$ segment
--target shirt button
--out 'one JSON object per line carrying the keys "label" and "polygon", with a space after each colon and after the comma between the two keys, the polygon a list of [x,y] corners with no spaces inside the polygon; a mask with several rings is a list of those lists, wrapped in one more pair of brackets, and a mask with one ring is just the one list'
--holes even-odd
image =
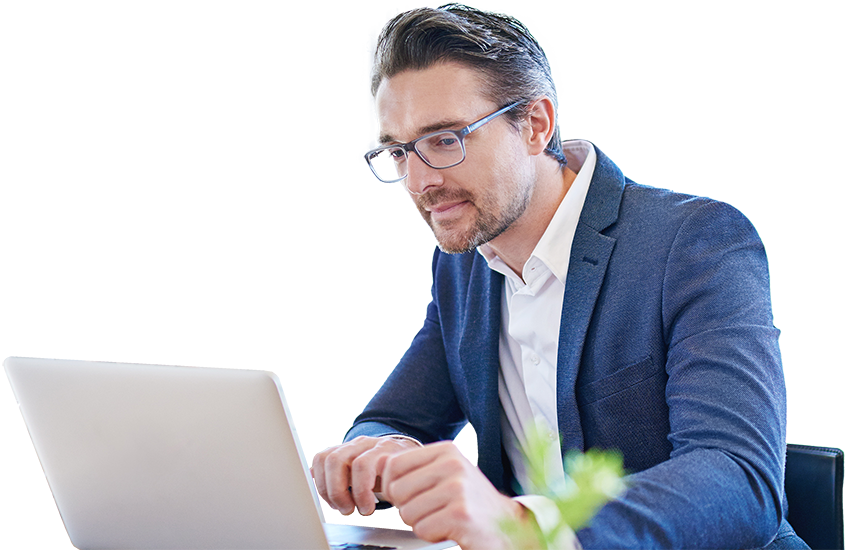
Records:
{"label": "shirt button", "polygon": [[538,365],[540,362],[540,357],[536,354],[532,354],[530,358],[531,362],[535,365]]}

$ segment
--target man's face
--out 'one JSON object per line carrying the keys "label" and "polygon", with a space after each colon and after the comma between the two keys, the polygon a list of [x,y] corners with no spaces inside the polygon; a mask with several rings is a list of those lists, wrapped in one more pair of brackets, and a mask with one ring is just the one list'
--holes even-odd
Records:
{"label": "man's face", "polygon": [[[534,187],[532,164],[522,141],[523,132],[510,125],[505,116],[500,116],[465,137],[466,159],[459,165],[441,170],[428,167],[414,152],[408,155],[408,177],[403,181],[421,214],[433,231],[442,250],[451,253],[465,252],[505,234],[510,234],[513,226],[526,210]],[[459,129],[504,106],[495,104],[482,93],[484,83],[476,71],[457,64],[439,64],[424,70],[409,70],[384,80],[379,87],[376,95],[381,141],[385,143],[404,143],[431,132],[444,129]]]}

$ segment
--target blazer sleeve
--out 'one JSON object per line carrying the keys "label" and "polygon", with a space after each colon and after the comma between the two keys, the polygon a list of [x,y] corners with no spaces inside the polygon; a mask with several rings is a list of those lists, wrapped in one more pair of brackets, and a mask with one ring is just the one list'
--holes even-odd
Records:
{"label": "blazer sleeve", "polygon": [[760,548],[771,542],[784,523],[783,484],[786,403],[777,329],[773,326],[769,290],[769,275],[764,247],[753,226],[742,214],[724,203],[707,202],[690,214],[679,228],[668,255],[662,289],[662,323],[667,347],[665,400],[669,411],[671,458],[655,466],[629,476],[629,488],[623,496],[605,506],[588,527],[577,533],[583,548]]}
{"label": "blazer sleeve", "polygon": [[[435,287],[438,282],[433,282],[432,300],[428,306],[425,322],[401,360],[361,414],[356,419],[353,426],[345,436],[346,442],[360,435],[375,436],[398,434],[411,436],[424,444],[453,439],[468,421],[458,404],[449,374],[437,304]],[[433,275],[438,255],[437,250],[433,266]]]}

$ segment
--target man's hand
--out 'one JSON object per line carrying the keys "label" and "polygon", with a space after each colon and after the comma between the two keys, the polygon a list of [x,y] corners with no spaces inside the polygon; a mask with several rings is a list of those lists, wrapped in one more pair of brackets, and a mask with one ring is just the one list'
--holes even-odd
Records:
{"label": "man's hand", "polygon": [[333,508],[348,516],[357,508],[362,515],[369,515],[374,512],[376,500],[373,491],[381,491],[381,479],[380,474],[388,457],[419,446],[415,441],[387,437],[377,438],[362,436],[341,445],[331,447],[319,453],[314,457],[311,470],[319,495]]}
{"label": "man's hand", "polygon": [[500,529],[501,520],[526,517],[526,510],[520,504],[498,492],[476,466],[470,463],[452,443],[443,442],[429,445],[385,458],[382,473],[384,497],[397,507],[404,522],[412,527],[418,537],[431,542],[454,540],[463,550],[495,550],[509,547],[509,542]]}

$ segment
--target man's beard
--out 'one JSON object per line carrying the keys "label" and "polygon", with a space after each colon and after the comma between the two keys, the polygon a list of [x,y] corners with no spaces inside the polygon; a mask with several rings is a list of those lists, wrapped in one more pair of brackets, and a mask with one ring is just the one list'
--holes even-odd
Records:
{"label": "man's beard", "polygon": [[[472,193],[466,190],[441,188],[416,197],[416,204],[421,215],[433,231],[438,241],[438,246],[442,252],[453,254],[468,252],[500,235],[506,230],[524,213],[530,202],[533,186],[518,186],[505,207],[501,207],[497,197],[492,193],[476,199]],[[475,210],[476,214],[472,225],[468,228],[443,235],[439,232],[441,224],[432,221],[430,213],[425,207],[445,202],[454,202],[456,201],[467,201]]]}

